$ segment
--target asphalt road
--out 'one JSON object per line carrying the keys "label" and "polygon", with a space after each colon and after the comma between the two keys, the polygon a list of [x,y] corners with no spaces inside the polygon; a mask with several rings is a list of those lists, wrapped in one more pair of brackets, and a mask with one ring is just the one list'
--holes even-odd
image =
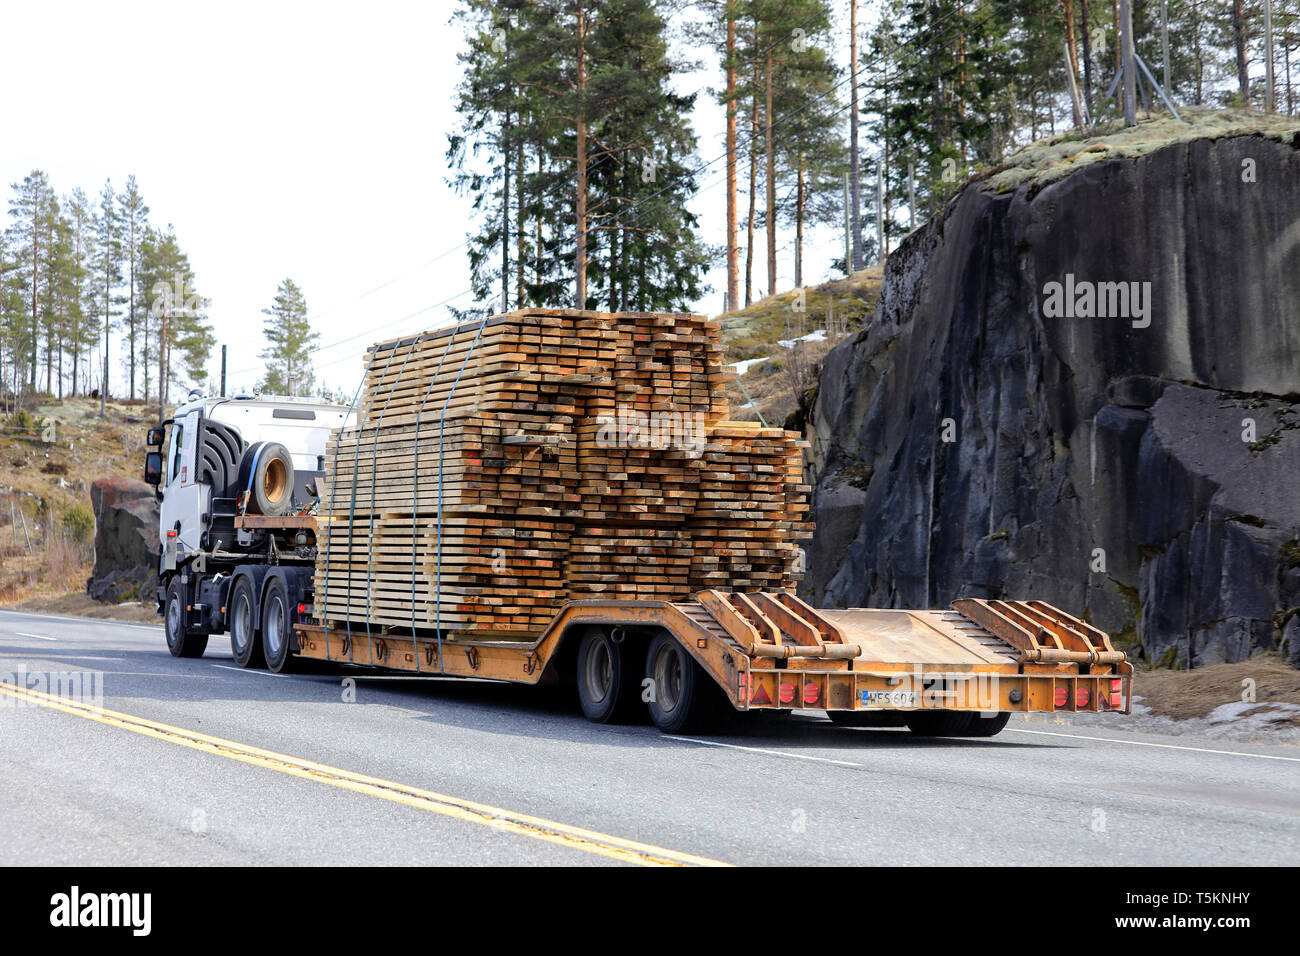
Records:
{"label": "asphalt road", "polygon": [[14,683],[16,673],[95,672],[104,711],[51,707],[46,697],[0,692],[0,864],[228,864],[615,865],[631,863],[833,864],[1268,865],[1300,863],[1300,749],[1127,733],[1122,715],[1104,728],[1017,721],[991,740],[923,740],[900,730],[842,729],[813,714],[749,721],[739,734],[696,740],[665,737],[652,727],[600,727],[532,689],[483,682],[372,676],[360,671],[282,676],[234,667],[226,638],[214,638],[202,660],[177,660],[168,655],[160,627],[0,611],[0,682]]}

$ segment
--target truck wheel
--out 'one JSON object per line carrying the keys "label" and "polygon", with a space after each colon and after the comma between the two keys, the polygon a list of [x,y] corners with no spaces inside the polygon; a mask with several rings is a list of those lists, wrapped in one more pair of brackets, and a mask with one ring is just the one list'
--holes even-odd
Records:
{"label": "truck wheel", "polygon": [[993,737],[1002,731],[1006,726],[1011,716],[1011,712],[1001,712],[991,717],[976,713],[972,717],[970,725],[965,732],[965,736],[976,737]]}
{"label": "truck wheel", "polygon": [[299,659],[292,654],[293,640],[293,626],[296,620],[296,610],[290,607],[284,581],[277,577],[270,581],[263,601],[261,635],[267,667],[276,674],[294,671]]}
{"label": "truck wheel", "polygon": [[698,734],[712,732],[720,724],[725,702],[720,690],[709,676],[670,634],[660,633],[651,640],[646,659],[646,675],[651,681],[648,707],[652,721],[662,732]]}
{"label": "truck wheel", "polygon": [[638,670],[627,652],[627,642],[615,643],[605,628],[593,627],[583,632],[576,657],[576,673],[579,699],[583,712],[589,720],[599,723],[628,723],[634,721],[639,700]]}
{"label": "truck wheel", "polygon": [[173,656],[181,658],[196,658],[202,656],[208,643],[208,636],[187,634],[185,626],[186,602],[185,590],[178,576],[173,576],[167,587],[164,605],[164,616],[165,634],[169,650]]}
{"label": "truck wheel", "polygon": [[973,716],[970,712],[954,711],[925,711],[911,714],[906,718],[906,725],[911,732],[919,736],[940,736],[947,737],[964,736]]}
{"label": "truck wheel", "polygon": [[243,668],[259,668],[265,665],[254,609],[254,600],[252,587],[247,577],[241,577],[237,582],[231,595],[228,615],[232,654],[236,663]]}

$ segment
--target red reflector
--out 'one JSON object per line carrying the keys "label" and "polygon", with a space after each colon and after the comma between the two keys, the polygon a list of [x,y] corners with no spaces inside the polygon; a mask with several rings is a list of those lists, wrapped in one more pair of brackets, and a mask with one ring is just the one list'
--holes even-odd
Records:
{"label": "red reflector", "polygon": [[1084,688],[1079,688],[1076,692],[1076,707],[1087,707],[1090,701],[1090,692]]}
{"label": "red reflector", "polygon": [[173,538],[178,536],[178,532],[175,530],[170,530],[166,533],[169,538]]}
{"label": "red reflector", "polygon": [[795,694],[795,686],[791,684],[781,683],[779,689],[780,703],[787,704],[793,701]]}
{"label": "red reflector", "polygon": [[1067,689],[1063,687],[1060,687],[1055,690],[1055,700],[1054,702],[1056,707],[1065,707],[1068,700],[1068,693]]}
{"label": "red reflector", "polygon": [[803,692],[804,702],[809,704],[816,703],[819,695],[819,689],[816,684],[810,683],[804,685]]}
{"label": "red reflector", "polygon": [[759,705],[770,704],[771,700],[764,683],[759,682],[755,687],[751,700],[753,704]]}

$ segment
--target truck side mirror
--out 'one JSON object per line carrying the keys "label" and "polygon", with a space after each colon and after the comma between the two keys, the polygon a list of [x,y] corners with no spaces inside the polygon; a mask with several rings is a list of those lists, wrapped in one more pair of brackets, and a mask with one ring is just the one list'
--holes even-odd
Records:
{"label": "truck side mirror", "polygon": [[150,451],[146,453],[144,475],[144,481],[156,487],[161,484],[163,467],[163,459],[161,451]]}
{"label": "truck side mirror", "polygon": [[164,429],[160,426],[156,427],[152,427],[147,431],[146,445],[152,447],[161,447],[164,437]]}

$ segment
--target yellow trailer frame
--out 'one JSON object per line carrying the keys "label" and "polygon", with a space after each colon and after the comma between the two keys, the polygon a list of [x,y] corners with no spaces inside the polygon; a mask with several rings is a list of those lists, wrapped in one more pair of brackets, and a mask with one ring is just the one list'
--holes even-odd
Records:
{"label": "yellow trailer frame", "polygon": [[555,668],[561,647],[572,632],[596,625],[615,634],[659,630],[669,633],[720,687],[735,710],[1059,712],[1131,712],[1133,667],[1104,632],[1043,602],[960,599],[947,611],[863,609],[816,610],[791,593],[703,591],[684,602],[583,600],[564,603],[542,634],[519,639],[481,638],[471,631],[423,634],[364,624],[309,621],[296,625],[300,657],[432,675],[484,678],[536,685]]}

